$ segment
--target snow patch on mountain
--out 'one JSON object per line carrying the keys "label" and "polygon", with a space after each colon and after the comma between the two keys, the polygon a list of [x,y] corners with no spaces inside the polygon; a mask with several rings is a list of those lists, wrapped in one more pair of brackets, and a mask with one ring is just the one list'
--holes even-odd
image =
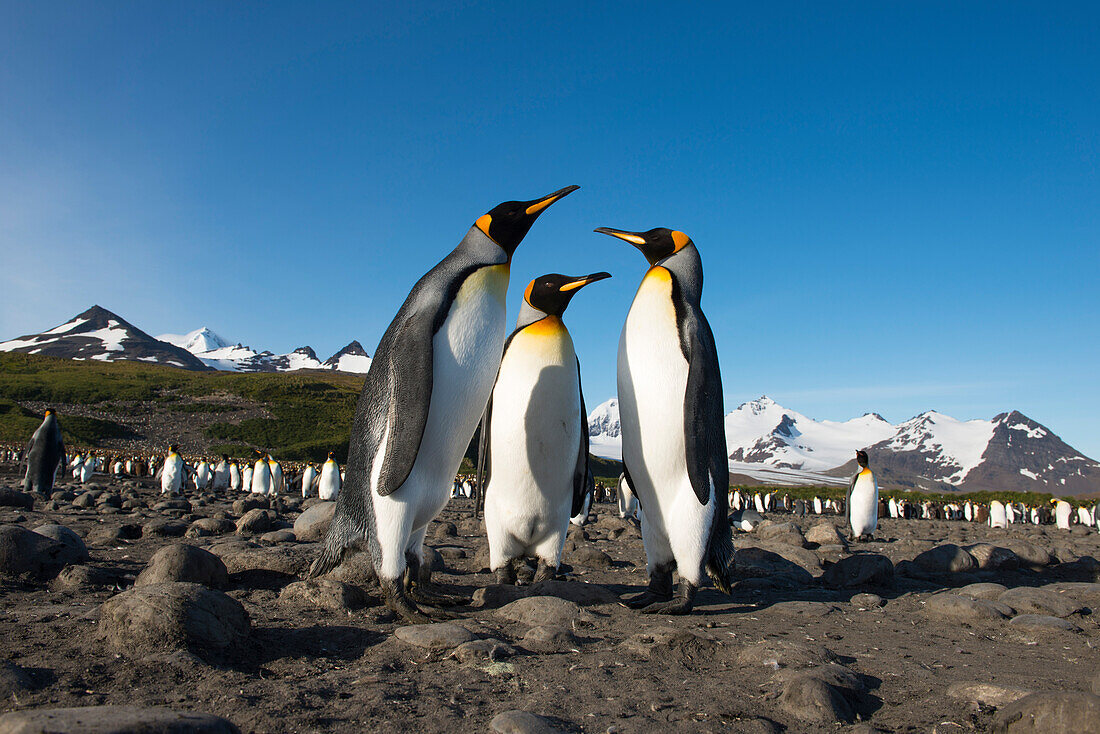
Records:
{"label": "snow patch on mountain", "polygon": [[208,328],[204,327],[183,335],[169,334],[162,334],[155,338],[175,345],[185,349],[195,355],[206,353],[222,348],[230,347],[231,343]]}
{"label": "snow patch on mountain", "polygon": [[961,484],[973,469],[979,465],[993,435],[995,422],[977,419],[968,421],[961,421],[934,411],[929,411],[900,424],[895,435],[885,447],[894,452],[915,451],[937,457],[938,470],[928,478],[953,484]]}

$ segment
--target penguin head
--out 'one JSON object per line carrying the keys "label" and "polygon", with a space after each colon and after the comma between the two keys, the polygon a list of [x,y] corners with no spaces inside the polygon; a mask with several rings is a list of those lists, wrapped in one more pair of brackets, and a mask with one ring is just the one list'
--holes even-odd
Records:
{"label": "penguin head", "polygon": [[222,454],[222,461],[224,462],[228,462],[229,458],[227,454]]}
{"label": "penguin head", "polygon": [[678,252],[693,242],[684,232],[664,228],[656,228],[643,232],[632,232],[605,227],[601,227],[594,230],[595,232],[609,235],[618,238],[631,244],[638,248],[647,259],[651,266],[663,259]]}
{"label": "penguin head", "polygon": [[330,451],[327,455],[328,460],[334,460],[335,457],[334,452]]}
{"label": "penguin head", "polygon": [[537,199],[529,201],[513,201],[502,203],[476,221],[475,226],[506,252],[510,259],[516,249],[541,213],[551,205],[565,196],[579,188],[579,186],[572,185]]}
{"label": "penguin head", "polygon": [[860,467],[864,468],[868,468],[868,457],[867,453],[863,450],[857,450],[856,455],[857,461]]}
{"label": "penguin head", "polygon": [[52,416],[54,414],[52,409],[46,409],[44,416],[44,418],[48,418]]}
{"label": "penguin head", "polygon": [[528,285],[524,294],[525,303],[535,309],[549,316],[561,316],[577,291],[588,284],[609,278],[610,274],[605,271],[583,276],[569,276],[558,274],[547,274],[534,279]]}
{"label": "penguin head", "polygon": [[177,453],[178,451],[178,445],[176,444],[171,444],[168,448],[169,454]]}

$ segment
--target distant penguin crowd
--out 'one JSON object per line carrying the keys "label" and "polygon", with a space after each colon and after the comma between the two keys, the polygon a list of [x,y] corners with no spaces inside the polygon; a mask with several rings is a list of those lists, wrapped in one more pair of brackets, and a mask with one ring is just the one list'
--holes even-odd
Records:
{"label": "distant penguin crowd", "polygon": [[[331,571],[359,548],[368,552],[386,607],[411,624],[440,618],[437,607],[470,602],[434,583],[424,544],[427,528],[453,497],[471,498],[484,515],[491,569],[500,584],[516,583],[515,563],[528,557],[536,561],[535,582],[556,578],[570,523],[584,524],[596,493],[614,495],[620,517],[638,523],[644,545],[648,584],[626,602],[643,613],[688,614],[706,580],[727,594],[732,589],[733,530],[750,531],[770,513],[845,515],[852,541],[873,540],[881,518],[962,520],[1004,527],[1017,522],[1097,525],[1097,510],[1055,499],[1049,507],[1029,507],[1017,502],[934,502],[918,495],[882,497],[866,451],[855,446],[857,469],[843,498],[731,489],[725,438],[722,377],[713,334],[701,304],[704,277],[700,250],[685,232],[663,227],[640,231],[601,227],[594,231],[634,247],[645,262],[618,341],[616,368],[624,467],[612,493],[596,485],[589,462],[588,431],[579,360],[564,315],[579,292],[612,276],[607,271],[575,276],[549,272],[527,281],[514,329],[506,329],[506,296],[517,250],[544,212],[580,187],[570,186],[531,200],[503,202],[476,219],[456,247],[417,280],[379,342],[355,409],[344,471],[331,451],[321,464],[279,461],[264,449],[247,459],[183,454],[175,443],[159,456],[106,456],[102,452],[66,453],[57,417],[49,410],[19,461],[26,461],[25,490],[48,495],[58,470],[67,469],[77,481],[88,482],[98,473],[155,477],[164,496],[220,490],[273,496],[293,492],[335,503],[332,521],[310,573],[313,578]],[[457,474],[480,424],[476,475]]]}

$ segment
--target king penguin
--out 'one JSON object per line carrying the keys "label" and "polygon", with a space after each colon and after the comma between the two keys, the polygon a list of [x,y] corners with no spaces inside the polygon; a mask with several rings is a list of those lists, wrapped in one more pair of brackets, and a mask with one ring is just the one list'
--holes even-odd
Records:
{"label": "king penguin", "polygon": [[637,499],[633,494],[626,480],[625,475],[621,474],[617,482],[617,496],[619,516],[621,519],[638,520],[638,506]]}
{"label": "king penguin", "polygon": [[478,219],[455,249],[418,281],[384,334],[367,374],[353,421],[345,479],[321,555],[310,568],[314,577],[333,569],[359,540],[365,539],[387,606],[411,623],[431,621],[406,595],[406,570],[413,601],[429,604],[461,601],[431,590],[429,565],[423,564],[423,542],[427,527],[447,503],[452,482],[487,403],[499,367],[505,340],[506,295],[512,255],[539,216],[552,204],[580,187],[570,186],[532,201],[503,203]]}
{"label": "king penguin", "polygon": [[251,493],[264,495],[273,494],[273,484],[268,455],[256,450],[258,457],[254,464],[251,478],[250,487]]}
{"label": "king penguin", "polygon": [[550,274],[533,279],[525,290],[516,327],[505,344],[498,375],[483,418],[481,448],[486,460],[479,462],[477,485],[485,490],[485,520],[490,556],[490,567],[500,584],[515,584],[514,560],[530,555],[538,560],[534,583],[554,578],[559,565],[570,517],[578,513],[594,488],[588,461],[588,433],[578,357],[562,317],[572,297],[587,285],[610,277],[609,273],[602,272],[578,277]]}
{"label": "king penguin", "polygon": [[161,470],[161,493],[169,495],[181,494],[184,476],[184,461],[178,453],[178,447],[174,444],[169,446],[167,456]]}
{"label": "king penguin", "polygon": [[56,416],[52,410],[47,409],[42,423],[33,434],[26,448],[27,470],[23,484],[25,492],[36,492],[46,496],[51,494],[58,468],[64,457],[64,446],[60,429]]}
{"label": "king penguin", "polygon": [[313,491],[313,486],[318,475],[316,468],[311,464],[307,464],[302,476],[302,498],[310,497]]}
{"label": "king penguin", "polygon": [[[637,247],[651,265],[639,286],[622,331],[618,351],[618,388],[625,476],[643,511],[642,532],[650,581],[648,589],[629,603],[645,612],[690,613],[705,570],[720,590],[730,593],[730,566],[733,550],[727,507],[729,476],[724,426],[722,388],[718,357],[711,330],[701,308],[702,266],[697,248],[685,233],[662,228],[639,233],[599,227],[596,232],[614,236]],[[673,568],[679,572],[680,582],[677,597],[673,597]]]}
{"label": "king penguin", "polygon": [[321,500],[335,500],[340,490],[341,484],[340,470],[333,452],[329,452],[325,463],[322,468],[318,485],[318,495]]}
{"label": "king penguin", "polygon": [[868,454],[863,450],[857,450],[856,457],[860,469],[852,478],[848,489],[845,506],[847,510],[852,539],[861,541],[870,539],[877,527],[879,498],[877,485],[874,475],[868,467]]}

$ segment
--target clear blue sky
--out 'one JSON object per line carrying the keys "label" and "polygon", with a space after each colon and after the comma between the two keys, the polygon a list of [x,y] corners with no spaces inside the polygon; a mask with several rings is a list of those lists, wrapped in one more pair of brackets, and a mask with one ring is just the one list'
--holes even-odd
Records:
{"label": "clear blue sky", "polygon": [[720,346],[727,410],[762,393],[816,418],[842,419],[873,410],[896,422],[930,408],[968,419],[1019,408],[1092,457],[1100,457],[1100,266],[1100,10],[1095,3],[627,3],[595,9],[581,3],[439,4],[3,2],[0,21],[0,338],[41,331],[98,302],[154,334],[209,326],[226,337],[281,352],[308,343],[324,358],[355,337],[371,352],[414,281],[453,247],[477,217],[502,200],[531,198],[572,183],[583,187],[540,219],[513,261],[510,321],[525,282],[539,273],[610,271],[615,277],[578,295],[566,316],[578,347],[590,407],[614,393],[616,339],[645,262],[630,246],[590,233],[595,226],[681,228],[698,243],[706,271],[704,305]]}

